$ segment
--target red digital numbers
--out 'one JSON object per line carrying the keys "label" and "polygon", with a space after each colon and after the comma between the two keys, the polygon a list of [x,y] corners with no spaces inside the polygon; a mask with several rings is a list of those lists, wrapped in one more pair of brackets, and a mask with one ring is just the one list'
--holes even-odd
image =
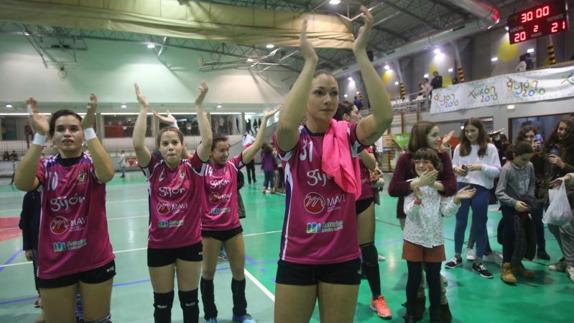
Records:
{"label": "red digital numbers", "polygon": [[522,13],[520,19],[522,24],[523,23],[527,22],[540,18],[545,17],[550,15],[550,7],[549,5],[545,5],[545,6],[538,8]]}
{"label": "red digital numbers", "polygon": [[516,43],[526,40],[527,36],[525,31],[523,31],[521,32],[515,33],[513,39],[515,44]]}
{"label": "red digital numbers", "polygon": [[539,30],[539,26],[538,25],[534,25],[533,32],[533,33],[537,33]]}

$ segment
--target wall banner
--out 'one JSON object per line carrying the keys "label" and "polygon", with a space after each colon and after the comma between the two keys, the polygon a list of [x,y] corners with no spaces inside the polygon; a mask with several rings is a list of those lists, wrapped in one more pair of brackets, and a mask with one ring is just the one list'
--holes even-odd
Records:
{"label": "wall banner", "polygon": [[463,83],[432,91],[431,114],[492,106],[559,99],[574,97],[574,66],[560,67],[495,76],[486,79]]}

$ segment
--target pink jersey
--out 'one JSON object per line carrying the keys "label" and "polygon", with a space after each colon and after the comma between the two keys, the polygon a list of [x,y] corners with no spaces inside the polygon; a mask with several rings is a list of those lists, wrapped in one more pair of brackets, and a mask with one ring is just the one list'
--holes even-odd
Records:
{"label": "pink jersey", "polygon": [[[358,200],[370,199],[374,197],[374,194],[370,179],[370,173],[368,168],[361,161],[360,164],[360,168],[361,180],[362,186],[361,195]],[[369,147],[365,149],[368,153],[373,153],[373,151],[372,147]],[[359,158],[361,157],[356,157]]]}
{"label": "pink jersey", "polygon": [[204,180],[204,193],[205,195],[202,222],[202,229],[210,231],[221,231],[235,229],[240,227],[238,212],[237,190],[237,175],[240,168],[244,166],[242,160],[241,154],[227,161],[225,165],[218,165],[212,162],[207,165]]}
{"label": "pink jersey", "polygon": [[[329,153],[322,151],[324,134],[312,134],[307,128],[302,126],[299,130],[299,140],[296,146],[289,152],[283,152],[278,148],[279,153],[284,163],[286,190],[286,207],[282,237],[280,258],[285,261],[302,264],[330,264],[343,262],[358,258],[360,254],[357,237],[357,230],[355,200],[354,194],[345,192],[330,178],[321,170],[321,161],[322,157],[328,158]],[[358,141],[356,137],[356,126],[349,123],[350,151],[355,158],[364,147]]]}
{"label": "pink jersey", "polygon": [[153,154],[150,162],[143,170],[149,183],[148,191],[149,195],[149,209],[150,215],[149,224],[148,247],[160,249],[177,248],[192,245],[201,241],[201,209],[203,202],[202,182],[206,164],[201,161],[198,155],[194,154],[192,158],[182,160],[176,169],[170,169],[162,158]]}
{"label": "pink jersey", "polygon": [[54,156],[41,160],[38,166],[36,176],[40,182],[42,193],[42,204],[40,222],[38,269],[38,277],[42,279],[53,279],[98,268],[108,263],[114,259],[107,226],[105,202],[105,184],[100,183],[96,177],[95,170],[91,157],[84,153],[80,158],[61,160],[59,156]]}

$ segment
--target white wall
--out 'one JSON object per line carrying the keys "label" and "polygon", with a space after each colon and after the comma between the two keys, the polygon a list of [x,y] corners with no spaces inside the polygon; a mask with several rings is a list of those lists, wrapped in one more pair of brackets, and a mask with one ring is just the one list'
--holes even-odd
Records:
{"label": "white wall", "polygon": [[[4,112],[4,105],[10,102],[21,108],[26,97],[33,96],[40,102],[63,103],[86,103],[90,92],[96,93],[102,103],[103,111],[119,111],[120,103],[128,103],[128,111],[137,111],[133,91],[133,83],[138,81],[149,100],[158,106],[162,104],[175,111],[186,111],[186,107],[193,101],[197,85],[203,80],[207,80],[210,86],[210,91],[206,100],[207,106],[224,105],[222,111],[259,111],[264,108],[281,102],[294,78],[292,72],[265,72],[265,79],[245,70],[225,70],[214,72],[199,72],[199,63],[202,56],[209,60],[211,54],[176,48],[168,48],[162,56],[170,68],[161,63],[152,50],[146,48],[144,44],[113,41],[87,40],[88,51],[77,51],[77,64],[68,55],[65,68],[67,76],[63,78],[59,76],[57,66],[50,65],[45,68],[40,57],[23,35],[1,34],[0,39],[0,84],[0,112]],[[51,51],[55,55],[63,59],[62,52]],[[225,59],[234,60],[238,58],[227,57]]]}

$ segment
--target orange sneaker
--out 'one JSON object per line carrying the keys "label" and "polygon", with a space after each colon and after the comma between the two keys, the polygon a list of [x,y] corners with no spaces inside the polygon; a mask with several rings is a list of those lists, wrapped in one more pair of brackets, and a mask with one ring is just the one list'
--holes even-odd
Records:
{"label": "orange sneaker", "polygon": [[386,302],[384,297],[383,296],[379,296],[378,298],[372,300],[370,306],[371,310],[375,311],[379,317],[384,318],[382,319],[388,320],[392,319],[392,315],[391,311]]}

